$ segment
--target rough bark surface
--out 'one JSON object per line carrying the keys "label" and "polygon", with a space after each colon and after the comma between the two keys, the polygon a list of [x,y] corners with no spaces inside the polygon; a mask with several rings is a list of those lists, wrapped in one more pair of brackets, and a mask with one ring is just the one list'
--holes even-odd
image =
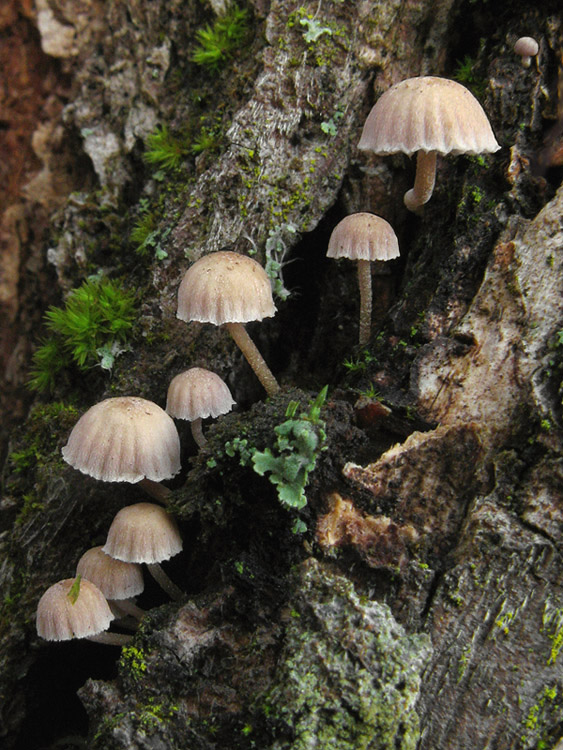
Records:
{"label": "rough bark surface", "polygon": [[[0,361],[2,365],[2,501],[0,507],[0,742],[7,750],[83,746],[94,749],[271,750],[431,750],[556,748],[563,738],[563,558],[563,220],[561,124],[563,120],[563,24],[559,5],[454,1],[249,0],[236,6],[246,12],[238,45],[223,50],[215,67],[196,61],[202,35],[234,7],[220,0],[9,1],[0,12],[2,174],[0,232]],[[34,616],[39,597],[52,582],[71,576],[84,550],[104,541],[112,518],[122,506],[144,499],[135,485],[99,483],[64,464],[60,450],[81,413],[99,399],[134,394],[164,405],[169,381],[189,366],[207,367],[225,378],[239,406],[205,427],[207,442],[199,452],[186,425],[179,424],[183,472],[171,481],[168,503],[184,537],[184,551],[164,565],[186,598],[173,604],[149,579],[138,603],[147,612],[124,649],[87,642],[45,643],[35,635]],[[404,77],[426,74],[450,76],[472,89],[487,111],[502,150],[484,157],[439,158],[435,193],[419,216],[408,213],[401,202],[415,169],[403,155],[381,158],[356,150],[362,124],[377,96]],[[277,315],[248,329],[282,387],[269,399],[224,330],[176,319],[176,290],[191,261],[223,247],[251,255],[267,267],[276,297]],[[87,369],[65,358],[50,389],[35,395],[26,388],[34,349],[53,332],[39,324],[48,305],[63,306],[87,277],[110,278],[135,294],[134,324],[127,338]],[[356,348],[359,304],[355,264],[325,259],[329,233],[345,214],[368,210],[384,216],[397,231],[402,258],[373,267],[373,325],[368,347]],[[539,55],[524,69],[511,47],[523,33],[540,41]]]}

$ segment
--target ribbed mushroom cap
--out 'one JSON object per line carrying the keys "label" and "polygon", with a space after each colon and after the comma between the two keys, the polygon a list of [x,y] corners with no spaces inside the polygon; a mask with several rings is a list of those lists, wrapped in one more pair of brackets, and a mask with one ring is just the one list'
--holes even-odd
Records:
{"label": "ribbed mushroom cap", "polygon": [[79,593],[74,602],[69,595],[76,579],[72,578],[57,582],[44,593],[39,602],[36,615],[36,626],[38,635],[46,640],[59,641],[92,636],[107,630],[114,617],[105,598],[99,589],[90,581],[82,579],[80,583]]}
{"label": "ribbed mushroom cap", "polygon": [[175,376],[168,387],[166,410],[172,417],[193,421],[199,418],[217,417],[230,411],[235,402],[226,383],[215,373],[203,368],[194,367]]}
{"label": "ribbed mushroom cap", "polygon": [[90,408],[79,420],[73,429],[66,444],[62,450],[63,459],[76,469],[97,479],[107,481],[124,481],[135,483],[145,478],[158,482],[173,477],[180,469],[180,442],[176,427],[170,416],[153,402],[137,397],[118,397],[104,400]]}
{"label": "ribbed mushroom cap", "polygon": [[77,573],[98,587],[106,599],[111,600],[129,599],[142,593],[144,589],[144,581],[141,567],[138,563],[125,562],[114,558],[105,553],[100,545],[84,552],[77,565]]}
{"label": "ribbed mushroom cap", "polygon": [[381,96],[372,109],[365,123],[358,147],[364,150],[370,150],[379,155],[401,152],[411,155],[420,150],[448,154],[496,152],[500,147],[496,140],[488,119],[482,107],[468,89],[452,80],[431,76],[406,79],[394,85]]}
{"label": "ribbed mushroom cap", "polygon": [[523,57],[534,57],[538,53],[539,49],[538,42],[534,38],[530,37],[520,37],[516,42],[514,46],[514,52],[519,55]]}
{"label": "ribbed mushroom cap", "polygon": [[186,322],[192,321],[207,322],[217,325],[233,322],[243,323],[260,320],[274,315],[276,311],[269,279],[261,265],[250,257],[229,251],[220,251],[203,256],[188,269],[179,287],[177,317]]}
{"label": "ribbed mushroom cap", "polygon": [[371,213],[359,212],[345,217],[336,226],[332,232],[329,241],[327,257],[334,258],[348,258],[354,260],[389,260],[399,256],[399,249],[397,237],[391,225],[384,219]]}
{"label": "ribbed mushroom cap", "polygon": [[116,515],[111,524],[103,551],[114,558],[128,562],[153,564],[166,560],[178,553],[182,550],[182,542],[177,525],[172,517],[161,507],[150,503],[138,503],[121,509]]}

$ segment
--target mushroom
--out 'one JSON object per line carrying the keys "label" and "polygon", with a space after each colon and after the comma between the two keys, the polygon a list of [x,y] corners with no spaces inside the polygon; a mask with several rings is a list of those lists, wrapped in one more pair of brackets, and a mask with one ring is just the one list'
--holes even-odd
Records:
{"label": "mushroom", "polygon": [[500,147],[496,140],[488,119],[477,99],[462,85],[452,80],[431,76],[406,79],[394,85],[379,98],[367,118],[358,146],[361,150],[370,150],[379,156],[401,152],[409,155],[418,152],[414,187],[405,194],[404,201],[408,210],[415,211],[430,199],[435,183],[437,154],[479,154],[485,152],[496,152]]}
{"label": "mushroom", "polygon": [[106,542],[102,549],[105,553],[118,560],[131,563],[145,563],[152,576],[166,593],[172,598],[177,600],[183,597],[183,593],[170,579],[161,567],[160,562],[167,560],[182,550],[182,542],[176,522],[162,507],[151,503],[138,503],[122,508],[115,516],[110,527]]}
{"label": "mushroom", "polygon": [[168,479],[176,475],[180,469],[180,444],[178,432],[171,417],[155,403],[139,397],[119,397],[103,400],[83,414],[72,430],[67,443],[62,449],[63,458],[71,466],[88,475],[104,481],[136,483],[155,499],[164,502],[170,491],[160,484],[161,480]]}
{"label": "mushroom", "polygon": [[529,67],[531,62],[531,58],[537,56],[539,49],[538,43],[534,38],[525,36],[527,37],[522,37],[517,40],[514,46],[514,52],[522,58],[522,63],[524,67]]}
{"label": "mushroom", "polygon": [[99,589],[89,581],[79,576],[57,582],[45,591],[38,604],[36,616],[36,627],[38,635],[45,640],[60,641],[76,638],[84,638],[106,644],[122,646],[130,641],[131,635],[111,633],[106,631],[114,617],[105,598]]}
{"label": "mushroom", "polygon": [[106,599],[113,612],[119,617],[130,615],[138,620],[146,613],[131,600],[143,592],[144,584],[141,566],[139,564],[118,560],[106,554],[100,545],[86,551],[79,560],[76,571],[78,575],[96,585]]}
{"label": "mushroom", "polygon": [[202,430],[202,419],[209,417],[217,417],[230,411],[235,402],[226,383],[215,373],[203,368],[193,367],[175,376],[169,386],[167,394],[166,411],[172,417],[191,421],[191,432],[199,448],[203,447],[207,442]]}
{"label": "mushroom", "polygon": [[262,266],[252,258],[230,251],[217,251],[201,257],[187,271],[179,287],[177,317],[186,322],[193,321],[208,322],[218,326],[224,325],[240,349],[269,395],[274,395],[279,389],[278,383],[244,327],[244,323],[261,320],[274,315],[276,311],[272,296],[270,281]]}
{"label": "mushroom", "polygon": [[357,261],[357,269],[360,292],[360,310],[359,341],[360,345],[368,344],[371,327],[372,293],[371,288],[371,269],[370,262],[376,260],[383,261],[395,258],[399,256],[398,240],[394,231],[390,224],[382,218],[371,213],[362,212],[348,215],[338,223],[331,234],[328,247],[327,257],[334,258],[348,258]]}

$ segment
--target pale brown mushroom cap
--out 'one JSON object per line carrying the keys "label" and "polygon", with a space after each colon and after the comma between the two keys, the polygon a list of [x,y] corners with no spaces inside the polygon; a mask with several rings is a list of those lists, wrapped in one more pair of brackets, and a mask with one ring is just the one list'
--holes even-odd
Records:
{"label": "pale brown mushroom cap", "polygon": [[346,258],[354,260],[389,260],[399,256],[398,240],[394,231],[390,224],[382,218],[373,214],[365,212],[359,212],[347,216],[338,223],[331,233],[328,246],[327,257],[334,258]]}
{"label": "pale brown mushroom cap", "polygon": [[187,271],[179,287],[177,317],[186,322],[192,321],[207,322],[219,325],[230,322],[245,323],[273,316],[276,312],[269,278],[260,264],[252,258],[229,251],[218,251],[201,257]]}
{"label": "pale brown mushroom cap", "polygon": [[168,390],[166,408],[167,413],[173,417],[193,421],[199,418],[217,417],[230,411],[235,402],[226,383],[215,373],[203,368],[195,367],[176,375],[170,383]]}
{"label": "pale brown mushroom cap", "polygon": [[456,81],[432,76],[405,79],[394,85],[379,98],[367,118],[358,146],[361,150],[370,150],[379,155],[401,152],[411,155],[418,151],[435,151],[441,154],[479,154],[485,152],[496,152],[500,147],[496,140],[488,119],[480,104],[470,91]]}
{"label": "pale brown mushroom cap", "polygon": [[533,57],[538,54],[539,48],[538,42],[533,37],[521,37],[516,42],[514,46],[514,52],[524,58]]}
{"label": "pale brown mushroom cap", "polygon": [[73,429],[66,444],[62,450],[63,459],[76,469],[97,479],[105,481],[123,481],[135,483],[147,478],[156,482],[173,477],[180,471],[180,441],[176,427],[170,416],[153,402],[137,397],[118,397],[104,400],[90,408],[79,420]]}
{"label": "pale brown mushroom cap", "polygon": [[111,524],[103,551],[118,560],[129,562],[153,564],[166,560],[178,553],[182,550],[182,542],[176,522],[162,507],[149,503],[138,503],[121,509],[116,515]]}
{"label": "pale brown mushroom cap", "polygon": [[46,640],[55,641],[69,640],[73,638],[85,638],[106,631],[114,617],[105,598],[101,592],[94,584],[87,580],[81,579],[79,593],[74,604],[68,594],[75,582],[74,578],[58,581],[44,593],[38,604],[36,616],[36,626],[38,635]]}
{"label": "pale brown mushroom cap", "polygon": [[78,561],[76,573],[97,586],[107,600],[118,600],[127,599],[140,595],[144,589],[144,581],[141,567],[138,563],[125,562],[114,558],[104,552],[101,545],[87,550]]}

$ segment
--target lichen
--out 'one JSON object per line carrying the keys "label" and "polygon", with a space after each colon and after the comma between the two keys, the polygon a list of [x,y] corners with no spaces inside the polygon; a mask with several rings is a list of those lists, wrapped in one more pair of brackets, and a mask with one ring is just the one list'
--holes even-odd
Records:
{"label": "lichen", "polygon": [[361,597],[351,582],[311,559],[302,566],[296,600],[290,603],[285,642],[273,686],[263,700],[262,710],[279,728],[278,737],[286,735],[288,740],[277,738],[270,750],[298,750],[338,748],[342,750],[415,749],[419,735],[419,723],[415,705],[419,691],[421,673],[430,655],[430,640],[424,635],[408,635],[396,621],[387,605]]}

